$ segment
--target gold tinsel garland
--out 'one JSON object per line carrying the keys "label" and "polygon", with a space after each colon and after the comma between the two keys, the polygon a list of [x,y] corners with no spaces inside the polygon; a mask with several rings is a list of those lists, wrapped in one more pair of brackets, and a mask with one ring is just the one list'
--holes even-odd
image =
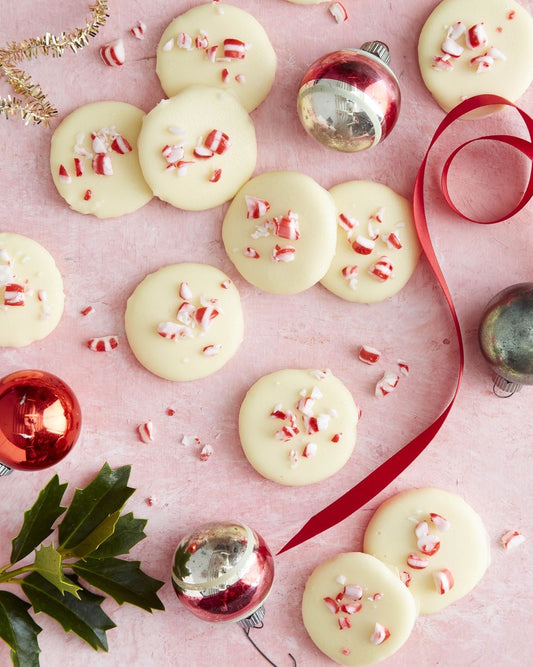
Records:
{"label": "gold tinsel garland", "polygon": [[38,124],[42,122],[46,125],[58,112],[48,101],[40,85],[32,82],[29,75],[14,65],[25,60],[30,60],[41,55],[50,55],[54,57],[61,57],[65,51],[70,48],[75,53],[87,45],[90,37],[94,37],[105,22],[108,16],[108,0],[98,0],[90,6],[91,16],[83,27],[62,33],[58,36],[47,33],[40,37],[24,40],[18,43],[13,42],[0,49],[0,77],[4,77],[20,98],[8,96],[0,99],[0,114],[7,118],[14,116],[18,116],[27,124],[31,122]]}

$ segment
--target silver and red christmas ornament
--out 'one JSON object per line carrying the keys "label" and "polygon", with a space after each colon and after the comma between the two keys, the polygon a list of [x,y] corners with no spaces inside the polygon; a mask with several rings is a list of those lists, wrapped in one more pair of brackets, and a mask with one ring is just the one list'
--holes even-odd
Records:
{"label": "silver and red christmas ornament", "polygon": [[14,469],[30,471],[43,469],[53,465],[65,457],[77,442],[81,429],[81,409],[76,397],[68,385],[55,375],[39,370],[19,370],[0,379],[0,476],[7,475]]}
{"label": "silver and red christmas ornament", "polygon": [[200,619],[210,622],[238,622],[253,645],[267,660],[271,662],[252,640],[249,635],[250,628],[263,628],[264,603],[271,590],[274,578],[274,564],[273,557],[263,538],[259,534],[243,523],[230,521],[204,523],[181,539],[175,551],[172,566],[172,583],[178,598],[186,608]]}
{"label": "silver and red christmas ornament", "polygon": [[533,283],[519,283],[506,288],[494,296],[487,305],[482,315],[478,331],[478,337],[481,351],[493,372],[494,392],[498,397],[508,397],[520,390],[523,385],[533,385]]}
{"label": "silver and red christmas ornament", "polygon": [[325,146],[344,152],[357,152],[374,147],[390,134],[398,118],[401,102],[401,94],[397,78],[389,66],[390,54],[388,46],[379,40],[363,43],[360,49],[345,49],[330,53],[316,60],[309,68],[301,80],[297,100],[298,113],[303,126],[308,133]]}

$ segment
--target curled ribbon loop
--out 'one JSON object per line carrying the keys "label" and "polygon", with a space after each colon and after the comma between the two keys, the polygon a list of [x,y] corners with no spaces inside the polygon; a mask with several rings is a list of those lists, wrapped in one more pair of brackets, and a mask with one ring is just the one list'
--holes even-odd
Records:
{"label": "curled ribbon loop", "polygon": [[[465,219],[478,224],[492,224],[509,219],[523,209],[533,196],[533,120],[527,113],[509,101],[499,96],[486,94],[467,99],[449,112],[435,131],[417,174],[413,192],[413,217],[422,249],[445,297],[454,323],[459,349],[459,364],[456,384],[450,401],[444,410],[434,422],[362,480],[335,501],[313,516],[280,550],[278,555],[297,546],[339,523],[359,509],[387,487],[422,453],[435,437],[449,414],[459,391],[464,369],[464,348],[460,325],[452,297],[433,248],[428,229],[423,192],[426,166],[432,148],[444,131],[465,114],[487,106],[511,106],[521,115],[529,134],[530,141],[511,135],[494,135],[478,137],[462,144],[452,152],[445,162],[441,177],[441,188],[446,202],[455,213]],[[468,217],[455,206],[448,188],[448,175],[453,161],[460,151],[473,142],[489,140],[504,143],[520,151],[532,161],[532,166],[528,184],[522,197],[513,210],[493,221],[481,221]]]}

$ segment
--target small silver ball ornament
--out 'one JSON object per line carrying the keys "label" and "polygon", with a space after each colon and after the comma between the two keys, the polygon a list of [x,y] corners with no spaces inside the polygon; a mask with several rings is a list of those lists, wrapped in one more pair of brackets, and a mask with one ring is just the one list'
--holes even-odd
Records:
{"label": "small silver ball ornament", "polygon": [[297,100],[297,105],[300,121],[307,132],[326,147],[345,152],[356,152],[372,148],[385,139],[394,127],[400,111],[401,95],[398,80],[389,66],[390,56],[388,47],[381,41],[371,41],[362,45],[360,49],[346,49],[329,53],[315,61],[301,79]]}
{"label": "small silver ball ornament", "polygon": [[494,390],[495,394],[501,397],[508,397],[520,390],[523,385],[533,385],[533,283],[519,283],[504,289],[491,299],[484,310],[478,330],[478,338],[481,351],[493,372]]}

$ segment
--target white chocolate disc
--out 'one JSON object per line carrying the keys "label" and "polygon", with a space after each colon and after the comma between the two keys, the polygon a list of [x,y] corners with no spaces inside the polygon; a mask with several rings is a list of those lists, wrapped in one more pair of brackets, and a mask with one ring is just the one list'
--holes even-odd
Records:
{"label": "white chocolate disc", "polygon": [[[420,614],[432,613],[442,609],[469,593],[482,578],[490,562],[490,548],[487,534],[480,516],[458,495],[434,488],[423,488],[402,492],[385,501],[374,514],[366,530],[364,538],[364,551],[375,556],[391,567],[403,578],[410,578],[408,589],[417,602]],[[451,582],[444,571],[452,573],[453,585],[445,592],[441,592],[435,578],[442,579],[447,588]],[[436,548],[434,555],[429,553]]]}
{"label": "white chocolate disc", "polygon": [[137,287],[128,300],[125,316],[126,335],[134,355],[143,366],[154,374],[169,380],[178,381],[192,380],[205,377],[220,369],[236,352],[243,338],[243,318],[239,293],[230,279],[220,270],[209,265],[192,263],[183,263],[164,267],[146,277]]}
{"label": "white chocolate disc", "polygon": [[250,177],[255,167],[257,155],[255,130],[250,117],[232,93],[213,87],[197,85],[189,87],[168,100],[163,100],[145,116],[138,142],[140,163],[146,180],[156,196],[176,207],[188,210],[203,210],[215,207],[229,200]]}
{"label": "white chocolate disc", "polygon": [[421,251],[414,225],[411,203],[385,185],[370,181],[350,181],[333,187],[330,191],[337,209],[337,243],[335,255],[327,273],[321,281],[322,285],[338,296],[349,301],[365,303],[379,302],[395,294],[403,288],[413,273]]}
{"label": "white chocolate disc", "polygon": [[[112,101],[102,101],[82,106],[66,117],[56,129],[52,137],[50,159],[52,177],[59,192],[72,209],[84,214],[92,214],[100,218],[112,218],[128,214],[144,206],[152,197],[152,193],[145,181],[140,168],[137,149],[137,140],[145,112],[127,103]],[[92,134],[98,135],[93,140]]]}
{"label": "white chocolate disc", "polygon": [[273,84],[276,70],[276,55],[264,29],[252,15],[234,6],[212,2],[202,4],[193,8],[174,19],[162,35],[157,51],[157,72],[163,89],[170,98],[191,84],[202,84],[232,90],[246,110],[250,111],[257,107],[268,94]]}
{"label": "white chocolate disc", "polygon": [[[526,90],[533,79],[533,19],[525,9],[513,0],[443,0],[432,12],[421,31],[418,46],[418,55],[421,74],[425,84],[437,102],[447,112],[465,99],[475,95],[489,93],[502,96],[514,103]],[[476,41],[468,40],[468,29],[482,23],[487,42],[482,41],[475,47]],[[456,28],[447,43],[448,32],[460,21],[467,30],[459,35],[463,28]],[[442,49],[443,45],[447,52],[453,51],[458,55],[448,57]]]}
{"label": "white chocolate disc", "polygon": [[[276,171],[262,174],[248,181],[237,194],[229,207],[223,222],[222,235],[227,254],[238,270],[247,281],[267,292],[289,294],[300,292],[312,286],[324,276],[333,258],[336,240],[336,227],[335,206],[330,194],[309,176],[294,171]],[[253,207],[255,201],[257,217],[251,217],[249,207]]]}
{"label": "white chocolate disc", "polygon": [[318,648],[336,663],[348,665],[367,665],[381,661],[396,652],[409,638],[416,619],[416,608],[413,598],[405,587],[387,566],[372,556],[357,551],[341,554],[319,565],[313,572],[306,583],[302,603],[303,622],[309,635]]}
{"label": "white chocolate disc", "polygon": [[46,337],[52,332],[59,322],[63,312],[64,302],[63,283],[61,275],[52,257],[45,248],[30,238],[15,233],[1,232],[0,237],[0,346],[11,347],[21,347]]}
{"label": "white chocolate disc", "polygon": [[239,417],[239,434],[244,453],[251,464],[262,476],[284,485],[305,485],[320,481],[332,475],[345,465],[352,453],[356,440],[356,430],[358,419],[358,410],[351,394],[344,384],[328,371],[284,369],[262,377],[249,389],[241,406]]}

